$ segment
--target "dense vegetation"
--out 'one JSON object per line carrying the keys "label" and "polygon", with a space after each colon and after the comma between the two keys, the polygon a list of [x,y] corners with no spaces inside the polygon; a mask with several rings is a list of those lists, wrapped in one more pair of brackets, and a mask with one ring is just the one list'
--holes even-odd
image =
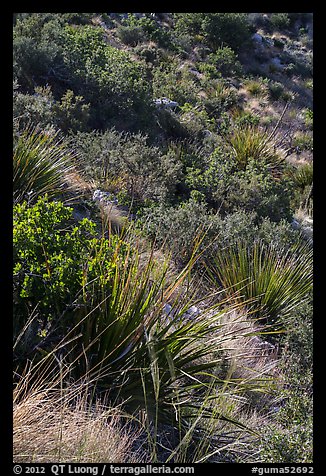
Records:
{"label": "dense vegetation", "polygon": [[81,462],[312,462],[312,244],[313,198],[312,13],[15,13],[13,35],[14,296],[14,453],[16,462],[74,461]]}

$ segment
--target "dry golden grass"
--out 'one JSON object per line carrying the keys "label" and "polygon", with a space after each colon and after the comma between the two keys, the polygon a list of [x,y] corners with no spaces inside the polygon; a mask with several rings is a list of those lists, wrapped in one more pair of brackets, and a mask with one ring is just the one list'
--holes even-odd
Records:
{"label": "dry golden grass", "polygon": [[223,333],[225,337],[221,344],[229,359],[229,369],[230,377],[238,379],[243,382],[248,382],[252,383],[262,381],[268,384],[269,381],[271,388],[275,383],[275,379],[279,377],[278,364],[278,348],[265,340],[259,333],[262,332],[262,326],[248,317],[245,313],[236,311],[223,314]]}
{"label": "dry golden grass", "polygon": [[34,389],[29,391],[20,399],[15,398],[13,418],[13,445],[14,459],[15,463],[48,462],[70,462],[81,463],[85,462],[138,463],[142,460],[141,452],[132,448],[141,431],[132,429],[119,410],[105,407],[99,403],[92,406],[88,405],[85,396],[77,397],[76,401],[72,403],[72,393],[67,391],[63,393],[56,391]]}

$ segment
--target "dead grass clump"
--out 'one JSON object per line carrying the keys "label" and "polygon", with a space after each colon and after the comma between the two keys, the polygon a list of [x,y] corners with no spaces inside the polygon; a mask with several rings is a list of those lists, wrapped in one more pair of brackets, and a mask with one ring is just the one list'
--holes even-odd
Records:
{"label": "dead grass clump", "polygon": [[229,372],[232,373],[232,377],[244,382],[256,383],[263,382],[272,388],[279,375],[278,365],[279,361],[278,354],[278,347],[265,340],[260,334],[263,330],[262,326],[248,317],[244,312],[239,313],[235,311],[223,314],[223,332],[227,338],[222,340],[221,344],[229,359]]}
{"label": "dead grass clump", "polygon": [[141,459],[141,453],[131,449],[140,432],[134,429],[124,420],[120,411],[114,408],[106,408],[98,402],[93,406],[88,405],[84,398],[78,398],[76,403],[72,406],[70,397],[44,390],[38,391],[32,390],[24,396],[21,401],[15,403],[13,416],[14,462],[18,463],[45,462],[58,462],[91,463],[95,462],[126,463],[139,463]]}

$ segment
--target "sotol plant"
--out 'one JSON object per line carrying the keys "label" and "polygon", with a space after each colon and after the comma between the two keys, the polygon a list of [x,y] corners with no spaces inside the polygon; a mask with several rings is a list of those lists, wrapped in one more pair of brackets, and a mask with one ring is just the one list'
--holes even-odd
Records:
{"label": "sotol plant", "polygon": [[58,131],[50,130],[42,130],[36,126],[30,126],[19,134],[14,144],[13,157],[13,187],[14,201],[19,202],[29,197],[29,201],[35,199],[37,196],[47,194],[52,196],[60,193],[63,191],[66,175],[74,170],[74,163],[75,155],[72,149],[66,146]]}
{"label": "sotol plant", "polygon": [[266,317],[269,322],[275,323],[282,313],[283,319],[290,316],[292,310],[302,302],[307,296],[312,287],[312,250],[310,244],[303,244],[299,242],[285,252],[277,251],[272,244],[267,245],[258,241],[251,247],[240,241],[236,246],[225,249],[216,255],[211,274],[215,282],[221,283],[227,295],[232,299],[240,303],[250,300],[259,316]]}

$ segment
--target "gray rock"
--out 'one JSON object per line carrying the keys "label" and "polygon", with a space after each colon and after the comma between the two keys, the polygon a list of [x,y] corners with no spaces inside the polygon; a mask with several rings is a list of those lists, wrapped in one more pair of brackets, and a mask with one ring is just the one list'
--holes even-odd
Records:
{"label": "gray rock", "polygon": [[174,108],[180,105],[177,103],[179,102],[173,101],[165,97],[161,98],[155,99],[153,101],[156,106],[160,108]]}

